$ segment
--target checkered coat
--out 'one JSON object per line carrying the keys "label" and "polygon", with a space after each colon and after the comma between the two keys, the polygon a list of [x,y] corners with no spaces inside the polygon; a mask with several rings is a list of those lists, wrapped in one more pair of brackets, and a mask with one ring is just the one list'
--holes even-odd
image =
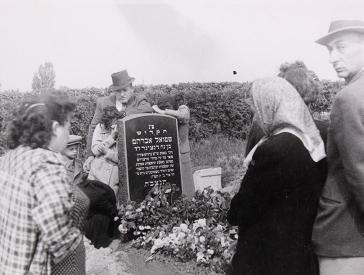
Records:
{"label": "checkered coat", "polygon": [[71,190],[67,178],[67,174],[60,154],[40,148],[32,150],[28,147],[20,146],[10,151],[0,158],[0,275],[13,275],[32,274],[36,275],[51,274],[51,263],[57,263],[78,247],[82,239],[79,229],[71,225],[70,212],[72,205]]}

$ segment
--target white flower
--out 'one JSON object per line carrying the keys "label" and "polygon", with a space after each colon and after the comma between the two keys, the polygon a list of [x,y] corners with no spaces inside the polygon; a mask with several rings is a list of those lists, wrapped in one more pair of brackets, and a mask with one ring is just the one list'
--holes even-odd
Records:
{"label": "white flower", "polygon": [[188,226],[187,224],[183,223],[179,225],[181,226],[180,227],[181,231],[186,232],[188,232],[189,231]]}
{"label": "white flower", "polygon": [[197,223],[202,227],[206,227],[206,219],[205,218],[197,220]]}
{"label": "white flower", "polygon": [[214,253],[214,250],[210,249],[207,249],[207,253],[211,255],[215,254]]}
{"label": "white flower", "polygon": [[196,231],[196,229],[201,228],[205,228],[206,226],[206,219],[198,219],[200,220],[196,220],[193,224],[193,230]]}
{"label": "white flower", "polygon": [[180,240],[184,239],[186,235],[184,232],[179,232],[177,238]]}
{"label": "white flower", "polygon": [[204,254],[202,252],[198,252],[196,255],[197,257],[197,261],[198,263],[203,262],[205,262]]}
{"label": "white flower", "polygon": [[200,236],[199,241],[202,243],[206,241],[204,240],[206,240],[204,236]]}

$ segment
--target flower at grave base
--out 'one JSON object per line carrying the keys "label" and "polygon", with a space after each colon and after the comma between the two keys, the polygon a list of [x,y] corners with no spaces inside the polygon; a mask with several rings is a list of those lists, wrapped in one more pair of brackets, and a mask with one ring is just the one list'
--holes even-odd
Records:
{"label": "flower at grave base", "polygon": [[171,192],[173,190],[169,188],[170,189],[165,190],[166,195],[167,194]]}
{"label": "flower at grave base", "polygon": [[220,224],[218,224],[213,231],[217,232],[220,231],[221,231],[225,228]]}
{"label": "flower at grave base", "polygon": [[201,228],[205,228],[206,226],[206,220],[204,217],[203,219],[199,219],[194,222],[193,225],[193,230],[196,231],[196,229]]}
{"label": "flower at grave base", "polygon": [[228,241],[226,241],[226,239],[223,235],[220,239],[221,246],[224,247],[229,245]]}
{"label": "flower at grave base", "polygon": [[127,228],[125,228],[123,224],[120,224],[118,228],[120,232],[120,233],[125,234],[127,233]]}
{"label": "flower at grave base", "polygon": [[152,254],[156,252],[157,249],[164,247],[165,244],[163,240],[157,239],[155,239],[154,242],[153,247],[152,245],[151,252]]}
{"label": "flower at grave base", "polygon": [[215,254],[214,253],[214,250],[210,249],[207,249],[207,253],[211,255]]}
{"label": "flower at grave base", "polygon": [[184,239],[186,236],[187,235],[183,232],[179,232],[177,238],[180,240]]}
{"label": "flower at grave base", "polygon": [[205,263],[206,261],[206,260],[203,253],[201,252],[199,252],[196,254],[197,258],[196,256],[197,263]]}
{"label": "flower at grave base", "polygon": [[181,226],[180,227],[181,231],[186,232],[188,232],[189,231],[188,226],[187,224],[183,223],[179,225]]}

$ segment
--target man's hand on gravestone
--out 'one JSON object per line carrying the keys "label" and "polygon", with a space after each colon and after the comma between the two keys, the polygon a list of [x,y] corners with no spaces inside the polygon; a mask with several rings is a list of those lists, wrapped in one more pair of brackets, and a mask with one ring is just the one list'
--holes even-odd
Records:
{"label": "man's hand on gravestone", "polygon": [[89,173],[91,166],[91,162],[93,161],[94,157],[95,156],[89,156],[86,160],[84,164],[83,165],[83,170],[87,173]]}
{"label": "man's hand on gravestone", "polygon": [[156,105],[153,105],[152,107],[155,112],[161,114],[165,114],[165,111],[161,109]]}

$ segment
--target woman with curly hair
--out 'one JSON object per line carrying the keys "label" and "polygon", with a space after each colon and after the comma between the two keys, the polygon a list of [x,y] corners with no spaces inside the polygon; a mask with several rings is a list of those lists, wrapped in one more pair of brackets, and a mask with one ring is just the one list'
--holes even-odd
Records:
{"label": "woman with curly hair", "polygon": [[[56,274],[53,269],[60,264],[72,253],[82,251],[82,235],[72,218],[72,192],[64,165],[63,157],[60,153],[66,146],[68,140],[71,116],[75,106],[66,97],[51,95],[46,98],[22,104],[8,128],[8,146],[10,150],[0,158],[0,274]],[[82,274],[64,269],[68,272],[61,274]]]}

